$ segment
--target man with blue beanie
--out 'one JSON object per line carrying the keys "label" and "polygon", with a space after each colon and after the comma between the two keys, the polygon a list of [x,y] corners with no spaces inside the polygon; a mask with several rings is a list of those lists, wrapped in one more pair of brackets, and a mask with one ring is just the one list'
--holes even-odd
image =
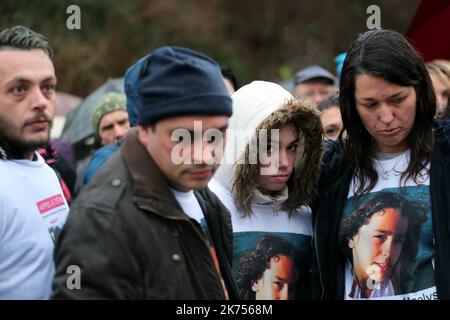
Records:
{"label": "man with blue beanie", "polygon": [[[65,229],[61,233],[55,254],[56,272],[53,299],[238,299],[231,271],[232,233],[229,213],[207,186],[219,163],[223,152],[225,134],[232,111],[232,102],[224,85],[219,65],[212,59],[189,49],[177,47],[161,47],[145,58],[139,74],[139,98],[141,105],[138,111],[138,126],[130,130],[121,147],[99,171],[75,201]],[[72,264],[80,267],[79,289],[72,289],[67,285],[73,276],[66,271]]]}

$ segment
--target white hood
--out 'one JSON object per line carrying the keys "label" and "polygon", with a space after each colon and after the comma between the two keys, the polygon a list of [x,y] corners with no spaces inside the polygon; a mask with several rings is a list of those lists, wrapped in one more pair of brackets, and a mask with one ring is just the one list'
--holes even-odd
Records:
{"label": "white hood", "polygon": [[[224,155],[223,163],[217,171],[214,177],[224,186],[231,189],[234,172],[234,165],[244,152],[246,146],[255,134],[257,129],[265,119],[288,102],[294,98],[291,94],[280,86],[274,83],[262,81],[255,81],[242,87],[232,95],[233,105],[233,114],[229,121],[229,130],[227,136],[227,142]],[[238,129],[242,134],[238,135],[238,140],[234,139],[233,132]]]}

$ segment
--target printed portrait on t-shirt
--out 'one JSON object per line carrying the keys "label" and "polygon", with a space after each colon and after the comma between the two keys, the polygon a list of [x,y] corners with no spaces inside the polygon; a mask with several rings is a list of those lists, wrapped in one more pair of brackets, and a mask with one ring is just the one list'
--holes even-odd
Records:
{"label": "printed portrait on t-shirt", "polygon": [[238,290],[241,298],[247,300],[290,300],[299,298],[302,294],[302,285],[305,290],[309,285],[307,274],[308,272],[307,268],[309,260],[311,237],[299,234],[285,233],[250,232],[239,232],[234,234],[234,251],[233,264],[234,275]]}
{"label": "printed portrait on t-shirt", "polygon": [[434,286],[432,260],[433,253],[431,217],[431,211],[428,186],[413,186],[415,187],[390,188],[375,192],[359,197],[351,197],[347,201],[340,227],[339,239],[341,249],[347,254],[351,267],[351,273],[346,275],[346,293],[348,299],[364,299],[381,298],[404,295],[406,299],[409,294],[423,291],[434,296],[435,292],[426,291]]}

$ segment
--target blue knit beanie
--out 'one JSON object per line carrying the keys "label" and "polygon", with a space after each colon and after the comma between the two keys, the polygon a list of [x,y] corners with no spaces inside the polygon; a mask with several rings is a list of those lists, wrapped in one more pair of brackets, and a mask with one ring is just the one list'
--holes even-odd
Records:
{"label": "blue knit beanie", "polygon": [[141,106],[139,91],[139,75],[146,59],[150,56],[148,55],[139,60],[130,67],[126,72],[124,78],[124,90],[126,94],[126,105],[129,118],[130,126],[135,127],[138,122],[138,113]]}
{"label": "blue knit beanie", "polygon": [[151,125],[165,118],[186,115],[219,115],[232,116],[232,101],[226,89],[222,76],[220,66],[212,59],[202,54],[186,48],[165,46],[157,49],[145,60],[139,75],[139,92],[141,99],[141,106],[138,116],[139,125]]}

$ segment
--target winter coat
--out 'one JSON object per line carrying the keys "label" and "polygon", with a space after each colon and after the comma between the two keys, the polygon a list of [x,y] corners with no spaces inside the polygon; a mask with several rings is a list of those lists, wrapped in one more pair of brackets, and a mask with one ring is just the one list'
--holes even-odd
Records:
{"label": "winter coat", "polygon": [[[121,149],[113,155],[79,196],[72,207],[70,215],[57,243],[55,251],[56,274],[53,285],[55,299],[225,299],[224,290],[204,235],[199,225],[188,217],[182,210],[168,186],[167,180],[138,139],[136,129],[131,129],[127,136]],[[209,190],[204,190],[196,195],[203,210],[218,257],[221,272],[230,298],[237,298],[230,269],[232,254],[232,233],[229,213]],[[79,284],[81,288],[68,288],[71,266],[77,266],[81,272]]]}
{"label": "winter coat", "polygon": [[[311,209],[306,205],[313,197],[320,170],[320,163],[322,140],[322,127],[318,113],[312,103],[297,100],[288,92],[276,84],[262,81],[254,81],[235,92],[232,97],[234,112],[230,120],[225,153],[225,163],[221,165],[210,185],[211,190],[215,193],[231,213],[234,236],[234,250],[233,267],[234,275],[241,298],[250,300],[257,299],[309,299],[310,261],[312,234]],[[258,139],[264,130],[270,138],[270,129],[281,129],[287,125],[293,125],[297,131],[299,142],[297,153],[298,164],[292,173],[286,186],[274,195],[263,194],[258,188],[256,177],[262,168],[252,161],[251,153],[265,148],[268,141]],[[258,283],[265,273],[265,265],[271,265],[272,257],[282,255],[292,261],[291,273],[285,267],[285,275],[282,281],[270,290],[270,296]],[[249,144],[259,141],[257,148],[252,148]],[[256,265],[264,266],[258,269]]]}

